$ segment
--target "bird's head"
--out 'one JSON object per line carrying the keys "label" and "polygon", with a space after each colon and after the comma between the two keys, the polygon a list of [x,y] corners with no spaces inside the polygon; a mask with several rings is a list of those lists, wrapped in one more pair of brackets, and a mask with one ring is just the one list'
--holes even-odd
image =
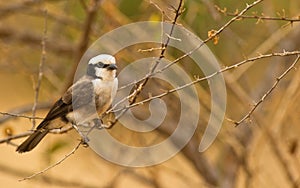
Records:
{"label": "bird's head", "polygon": [[113,56],[106,54],[101,54],[90,59],[88,64],[87,75],[104,80],[113,80],[116,76],[116,68],[117,70],[116,62],[115,58]]}

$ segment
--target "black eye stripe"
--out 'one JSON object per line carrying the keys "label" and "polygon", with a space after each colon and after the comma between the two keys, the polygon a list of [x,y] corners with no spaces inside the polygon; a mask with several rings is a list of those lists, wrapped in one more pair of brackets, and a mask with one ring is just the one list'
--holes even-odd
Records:
{"label": "black eye stripe", "polygon": [[110,64],[105,64],[104,63],[103,68],[107,68],[109,65]]}

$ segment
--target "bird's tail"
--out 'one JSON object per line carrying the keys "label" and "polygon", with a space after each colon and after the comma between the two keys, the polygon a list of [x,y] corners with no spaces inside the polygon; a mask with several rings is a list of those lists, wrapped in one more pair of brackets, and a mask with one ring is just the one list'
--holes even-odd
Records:
{"label": "bird's tail", "polygon": [[16,150],[16,151],[20,153],[27,152],[31,150],[36,147],[36,146],[46,135],[49,131],[50,130],[42,128],[37,130],[32,134],[31,133],[30,137],[25,140]]}

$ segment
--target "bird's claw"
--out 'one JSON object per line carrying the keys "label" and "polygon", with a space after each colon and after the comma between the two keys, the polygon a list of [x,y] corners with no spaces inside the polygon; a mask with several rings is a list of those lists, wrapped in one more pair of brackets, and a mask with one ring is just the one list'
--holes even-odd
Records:
{"label": "bird's claw", "polygon": [[98,118],[94,118],[96,119],[93,119],[94,127],[98,129],[102,129],[103,128],[102,125],[102,120]]}
{"label": "bird's claw", "polygon": [[90,141],[88,137],[83,135],[81,135],[82,137],[81,141],[84,147],[88,147],[89,146],[88,143]]}

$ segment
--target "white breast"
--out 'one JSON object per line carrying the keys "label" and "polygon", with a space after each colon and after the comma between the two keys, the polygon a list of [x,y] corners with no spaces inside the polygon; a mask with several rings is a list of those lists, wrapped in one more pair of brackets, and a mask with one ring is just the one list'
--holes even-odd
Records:
{"label": "white breast", "polygon": [[101,114],[105,112],[109,107],[111,105],[112,101],[116,94],[118,85],[118,81],[116,77],[114,80],[106,81],[100,79],[96,79],[92,81],[94,87],[94,91],[96,95],[96,104],[98,113]]}

